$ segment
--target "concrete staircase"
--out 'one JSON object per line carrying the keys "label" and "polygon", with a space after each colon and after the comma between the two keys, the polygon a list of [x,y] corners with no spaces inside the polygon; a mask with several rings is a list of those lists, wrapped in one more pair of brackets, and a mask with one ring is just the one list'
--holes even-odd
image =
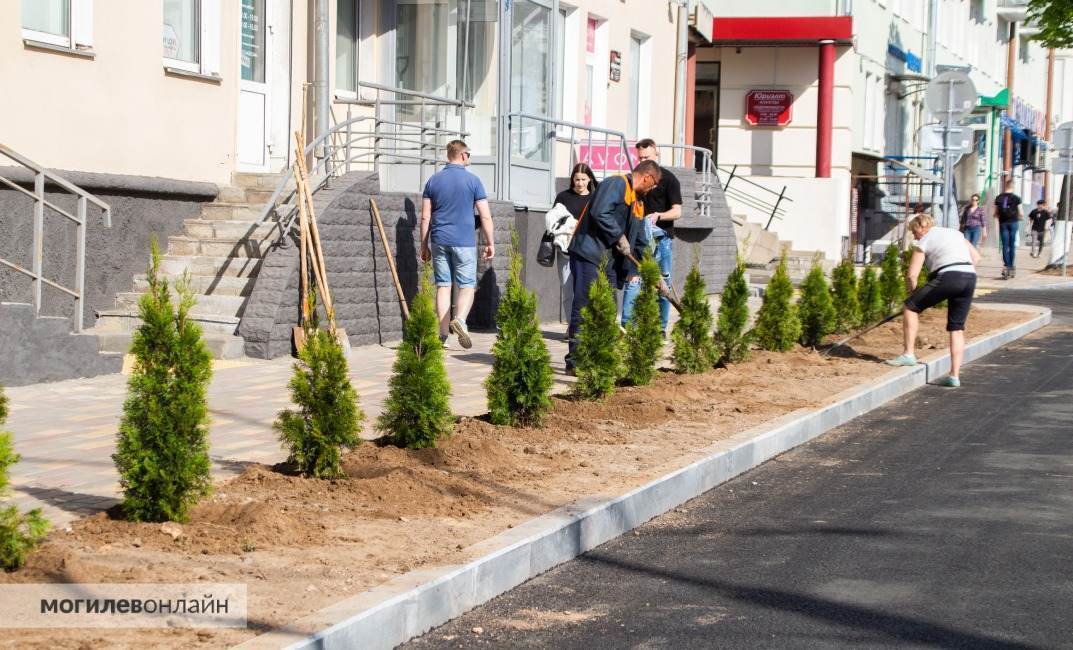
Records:
{"label": "concrete staircase", "polygon": [[[276,232],[272,223],[258,225],[256,221],[279,181],[279,175],[235,173],[232,186],[223,187],[215,202],[204,204],[199,218],[185,220],[183,234],[169,237],[165,254],[162,258],[160,272],[172,288],[187,272],[196,302],[190,313],[203,329],[206,344],[217,359],[244,357],[244,341],[236,332],[263,258]],[[101,352],[125,352],[129,350],[133,333],[141,324],[138,314],[138,301],[148,288],[147,277],[143,274],[134,277],[132,291],[117,294],[115,308],[98,312],[98,320],[91,332],[99,338]]]}
{"label": "concrete staircase", "polygon": [[838,261],[828,260],[823,252],[793,249],[792,241],[780,240],[776,232],[764,230],[762,225],[745,221],[744,217],[735,217],[733,221],[739,249],[746,261],[750,286],[754,295],[763,295],[764,289],[778,265],[782,251],[787,250],[787,268],[792,283],[796,286],[802,282],[812,266],[813,260],[818,257],[821,265],[826,273],[830,273]]}

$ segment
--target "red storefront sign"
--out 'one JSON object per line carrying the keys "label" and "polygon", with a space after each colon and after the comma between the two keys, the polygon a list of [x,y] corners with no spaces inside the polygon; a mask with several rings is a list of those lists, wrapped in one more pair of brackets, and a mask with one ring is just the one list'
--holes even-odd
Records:
{"label": "red storefront sign", "polygon": [[746,96],[745,121],[752,126],[784,126],[792,122],[792,108],[794,97],[791,92],[784,90],[750,90]]}
{"label": "red storefront sign", "polygon": [[618,141],[611,141],[606,144],[601,140],[590,143],[586,142],[577,144],[577,160],[590,166],[593,171],[610,173],[623,172],[629,172],[637,163],[634,141],[626,141],[626,152],[624,152],[622,144]]}

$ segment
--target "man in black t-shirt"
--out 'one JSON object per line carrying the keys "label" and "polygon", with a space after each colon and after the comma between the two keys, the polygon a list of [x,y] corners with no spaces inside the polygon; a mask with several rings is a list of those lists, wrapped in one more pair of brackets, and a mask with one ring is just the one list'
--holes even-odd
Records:
{"label": "man in black t-shirt", "polygon": [[[650,239],[655,247],[654,258],[660,267],[664,282],[670,287],[673,266],[672,245],[674,234],[674,221],[680,218],[682,210],[682,200],[680,183],[674,174],[661,166],[662,175],[659,184],[644,197],[645,214],[651,227]],[[639,278],[632,278],[625,290],[623,300],[622,325],[626,324],[632,316],[632,307],[640,288]],[[651,160],[658,163],[659,151],[653,139],[646,138],[638,141],[635,145],[639,161]],[[660,315],[665,341],[670,314],[670,301],[661,295],[660,300]]]}
{"label": "man in black t-shirt", "polygon": [[1037,207],[1030,212],[1029,217],[1034,238],[1031,249],[1030,255],[1033,257],[1039,257],[1042,253],[1043,246],[1045,239],[1045,233],[1049,221],[1053,218],[1051,212],[1048,210],[1046,201],[1042,199],[1037,201]]}
{"label": "man in black t-shirt", "polygon": [[999,220],[999,232],[1004,265],[1002,276],[1003,279],[1013,278],[1015,274],[1015,261],[1016,239],[1023,213],[1020,197],[1013,193],[1013,181],[1007,181],[1005,185],[1005,191],[996,197],[994,203],[994,216]]}

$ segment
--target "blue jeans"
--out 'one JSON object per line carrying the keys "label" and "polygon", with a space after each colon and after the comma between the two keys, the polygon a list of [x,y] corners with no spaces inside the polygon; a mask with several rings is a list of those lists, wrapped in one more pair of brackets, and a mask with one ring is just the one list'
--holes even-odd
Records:
{"label": "blue jeans", "polygon": [[572,284],[573,296],[567,333],[569,341],[569,349],[566,359],[566,364],[568,368],[573,366],[574,353],[576,344],[575,340],[581,321],[581,310],[588,305],[589,297],[589,289],[601,271],[597,264],[592,263],[576,255],[570,254],[569,261],[570,280]]}
{"label": "blue jeans", "polygon": [[453,284],[459,288],[476,288],[477,254],[477,247],[454,246],[432,243],[431,247],[435,283],[437,287],[449,287]]}
{"label": "blue jeans", "polygon": [[[672,249],[673,239],[665,235],[661,229],[653,227],[653,233],[655,245],[654,258],[660,268],[662,277],[665,283],[670,287],[673,260]],[[621,322],[624,326],[632,319],[633,305],[640,291],[640,283],[639,278],[631,281],[627,284],[624,291]],[[659,300],[662,328],[665,332],[668,326],[670,313],[670,301],[661,295]]]}
{"label": "blue jeans", "polygon": [[971,227],[966,227],[963,232],[966,239],[975,247],[977,247],[981,236],[982,228],[981,226],[973,226]]}
{"label": "blue jeans", "polygon": [[1010,221],[1008,222],[1000,222],[999,227],[1000,240],[1004,266],[1007,268],[1014,268],[1015,264],[1016,239],[1020,226],[1020,221]]}

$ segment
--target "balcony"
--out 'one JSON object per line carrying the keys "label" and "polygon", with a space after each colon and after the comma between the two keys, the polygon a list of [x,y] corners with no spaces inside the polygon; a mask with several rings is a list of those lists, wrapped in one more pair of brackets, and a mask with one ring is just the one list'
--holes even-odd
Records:
{"label": "balcony", "polygon": [[998,0],[997,5],[997,14],[999,18],[1007,22],[1021,22],[1026,19],[1028,6],[1028,0]]}

